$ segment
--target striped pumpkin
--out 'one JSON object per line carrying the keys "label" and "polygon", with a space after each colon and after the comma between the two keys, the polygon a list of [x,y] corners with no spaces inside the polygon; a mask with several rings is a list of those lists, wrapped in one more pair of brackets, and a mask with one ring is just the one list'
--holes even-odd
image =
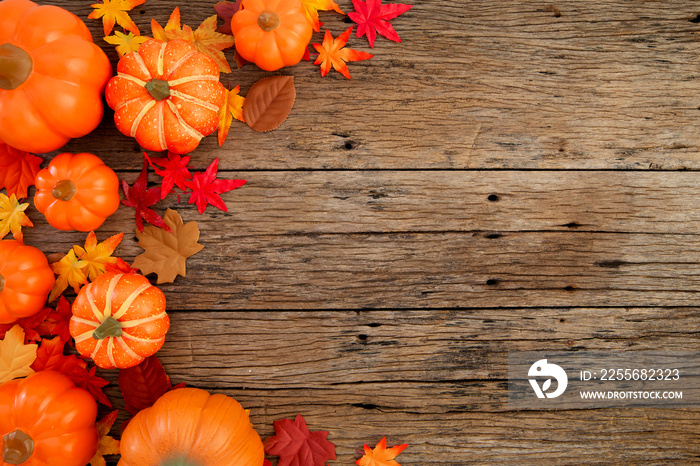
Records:
{"label": "striped pumpkin", "polygon": [[225,104],[226,90],[219,81],[219,68],[211,58],[195,50],[194,46],[183,40],[162,41],[151,39],[142,44],[137,51],[125,55],[118,64],[117,70],[118,74],[109,81],[105,92],[107,103],[115,112],[114,117],[115,123],[120,132],[135,139],[145,150],[158,151],[168,150],[180,154],[188,153],[196,148],[203,137],[212,133],[218,127],[218,111]]}
{"label": "striped pumpkin", "polygon": [[162,291],[153,285],[143,276],[135,273],[119,274],[109,272],[99,276],[91,283],[81,289],[72,306],[72,316],[69,327],[71,335],[75,340],[78,352],[82,355],[92,358],[97,366],[108,369],[115,368],[121,369],[135,366],[147,357],[157,352],[163,345],[165,335],[169,328],[169,318],[165,311],[166,300]]}

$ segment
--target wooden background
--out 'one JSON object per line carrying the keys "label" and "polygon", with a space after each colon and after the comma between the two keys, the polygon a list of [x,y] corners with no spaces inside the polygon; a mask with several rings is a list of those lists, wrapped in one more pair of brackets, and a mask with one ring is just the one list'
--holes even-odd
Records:
{"label": "wooden background", "polygon": [[[210,136],[191,155],[194,168],[202,169],[219,156],[221,177],[248,179],[246,186],[224,195],[229,214],[209,207],[204,215],[172,196],[157,205],[159,212],[175,207],[186,221],[198,220],[204,249],[187,261],[188,275],[164,287],[173,326],[159,355],[172,381],[231,395],[251,410],[251,418],[263,439],[273,433],[271,421],[301,413],[312,430],[327,430],[337,448],[338,464],[353,464],[363,443],[374,444],[386,435],[390,444],[411,444],[399,458],[402,465],[461,465],[469,463],[538,464],[700,462],[700,412],[696,409],[606,409],[536,412],[507,410],[507,352],[513,350],[697,350],[700,321],[700,154],[700,2],[678,0],[570,0],[562,2],[499,0],[417,0],[410,11],[392,22],[404,42],[396,44],[379,36],[373,50],[353,35],[348,46],[376,54],[372,60],[350,64],[351,81],[334,72],[324,79],[310,62],[269,74],[249,65],[221,78],[224,84],[240,85],[243,96],[257,79],[273,74],[294,75],[298,97],[289,119],[277,130],[263,135],[236,121],[223,148]],[[138,176],[143,157],[136,142],[116,132],[110,110],[93,134],[69,143],[63,151],[93,151],[130,183]],[[85,234],[52,231],[33,208],[25,240],[50,255],[85,241]],[[128,234],[116,253],[130,262],[140,252],[133,234],[133,209],[122,206],[97,232],[99,240],[123,230]],[[149,33],[151,17],[164,25],[177,1],[149,0],[131,13],[141,30]],[[50,0],[82,17],[115,65],[117,52],[102,40],[101,22],[89,19],[89,0]],[[194,27],[213,13],[214,2],[179,2],[183,23]],[[336,36],[349,26],[347,18],[325,11],[320,17]],[[116,407],[124,407],[115,383],[107,391]],[[116,371],[102,371],[103,376],[116,383]],[[344,11],[352,10],[351,0],[338,0]]]}

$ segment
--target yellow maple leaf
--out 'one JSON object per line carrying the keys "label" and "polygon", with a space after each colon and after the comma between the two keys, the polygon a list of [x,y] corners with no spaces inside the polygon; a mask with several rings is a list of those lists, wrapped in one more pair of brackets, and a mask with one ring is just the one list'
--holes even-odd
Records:
{"label": "yellow maple leaf", "polygon": [[386,436],[372,450],[368,445],[364,445],[364,455],[355,462],[359,466],[402,466],[394,460],[408,445],[406,444],[398,445],[388,449],[386,447]]}
{"label": "yellow maple leaf", "polygon": [[126,34],[122,33],[118,31],[114,31],[114,35],[105,37],[104,40],[108,43],[116,46],[116,50],[120,58],[129,53],[137,51],[141,44],[146,41],[149,37],[137,35],[130,31]]}
{"label": "yellow maple leaf", "polygon": [[138,245],[146,250],[145,252],[136,257],[133,263],[133,267],[140,269],[144,275],[151,273],[157,273],[157,284],[174,281],[177,275],[186,276],[186,258],[200,251],[203,247],[198,241],[200,232],[196,220],[184,224],[180,215],[175,210],[167,209],[163,218],[166,224],[170,227],[171,231],[169,232],[151,225],[145,227],[143,232],[135,231],[139,240]]}
{"label": "yellow maple leaf", "polygon": [[50,264],[53,271],[58,276],[49,296],[49,303],[58,298],[69,285],[73,287],[74,291],[77,293],[82,285],[87,284],[87,278],[83,268],[87,267],[87,262],[77,258],[73,248],[60,261]]}
{"label": "yellow maple leaf", "polygon": [[318,10],[333,10],[341,14],[345,14],[333,0],[301,0],[304,10],[305,15],[316,32],[320,32],[320,27],[322,24],[319,19]]}
{"label": "yellow maple leaf", "polygon": [[22,226],[32,227],[34,225],[24,212],[30,203],[19,203],[15,194],[11,194],[9,197],[3,193],[0,193],[0,239],[4,238],[9,232],[12,232],[14,239],[23,243],[23,235],[21,229]]}
{"label": "yellow maple leaf", "polygon": [[80,268],[88,280],[93,280],[103,273],[107,264],[112,263],[116,263],[117,259],[110,256],[123,239],[124,233],[117,234],[98,244],[94,231],[91,231],[87,236],[84,248],[77,245],[73,245],[73,250],[79,261],[84,261],[85,265]]}
{"label": "yellow maple leaf", "polygon": [[97,19],[102,18],[105,36],[109,36],[115,24],[115,23],[130,31],[136,35],[140,35],[140,31],[127,12],[139,5],[143,4],[146,0],[103,0],[103,2],[90,5],[94,10],[88,16],[89,19]]}
{"label": "yellow maple leaf", "polygon": [[235,88],[227,91],[227,98],[225,103],[221,108],[218,115],[219,119],[218,132],[218,143],[220,147],[227,137],[231,123],[234,118],[240,121],[244,121],[242,108],[245,98],[239,95],[240,86],[236,86]]}
{"label": "yellow maple leaf", "polygon": [[160,40],[167,41],[178,39],[185,40],[193,44],[197,51],[205,54],[214,60],[222,73],[231,73],[231,69],[222,51],[233,46],[234,42],[233,36],[216,32],[218,15],[213,15],[203,21],[197,29],[193,30],[187,25],[181,25],[180,18],[179,8],[176,7],[164,29],[157,21],[153,20],[151,24],[153,37]]}
{"label": "yellow maple leaf", "polygon": [[10,330],[6,332],[4,339],[0,341],[0,384],[16,378],[28,376],[35,372],[30,366],[36,358],[38,344],[24,344],[25,338],[25,333],[23,329],[20,325],[14,325]]}
{"label": "yellow maple leaf", "polygon": [[120,453],[120,446],[119,441],[108,435],[111,428],[117,418],[118,410],[115,410],[106,415],[99,421],[95,424],[99,435],[99,439],[96,453],[90,461],[88,465],[95,466],[106,466],[106,462],[103,457],[105,455],[115,455]]}

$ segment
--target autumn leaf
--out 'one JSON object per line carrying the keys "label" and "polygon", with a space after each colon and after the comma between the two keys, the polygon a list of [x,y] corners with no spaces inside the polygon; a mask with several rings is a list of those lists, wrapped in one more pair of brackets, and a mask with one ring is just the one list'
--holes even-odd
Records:
{"label": "autumn leaf", "polygon": [[109,432],[117,418],[118,410],[115,410],[106,415],[99,421],[95,424],[99,435],[99,439],[96,453],[90,461],[88,465],[95,466],[106,466],[106,462],[103,456],[106,455],[115,455],[120,454],[120,446],[119,441],[108,435]]}
{"label": "autumn leaf", "polygon": [[311,44],[320,53],[314,64],[320,64],[321,76],[326,76],[332,67],[348,79],[351,78],[346,63],[352,61],[358,61],[370,59],[374,56],[365,52],[346,48],[345,45],[352,31],[352,27],[341,34],[338,38],[334,39],[328,29],[326,30],[322,44]]}
{"label": "autumn leaf", "polygon": [[70,376],[74,371],[87,368],[87,363],[73,354],[69,355],[64,355],[64,350],[66,342],[59,337],[50,339],[46,338],[42,339],[34,361],[31,366],[34,371],[51,370],[63,373],[65,375]]}
{"label": "autumn leaf", "polygon": [[355,462],[359,466],[402,466],[393,459],[400,454],[408,445],[406,444],[399,445],[388,449],[386,447],[386,436],[372,450],[368,445],[364,445],[364,455]]}
{"label": "autumn leaf", "polygon": [[133,415],[144,409],[153,405],[157,399],[173,388],[170,380],[156,355],[152,355],[137,365],[130,368],[120,369],[118,377],[118,384],[123,396],[126,410]]}
{"label": "autumn leaf", "polygon": [[162,218],[153,210],[149,207],[160,201],[160,187],[155,187],[147,188],[147,175],[148,164],[146,158],[144,158],[143,168],[139,176],[130,188],[126,181],[121,181],[125,197],[122,204],[136,209],[135,216],[136,224],[139,231],[143,231],[143,219],[156,226],[168,230],[170,229],[164,222]]}
{"label": "autumn leaf", "polygon": [[318,10],[333,10],[341,14],[345,14],[333,0],[301,0],[305,14],[315,32],[320,32],[320,28],[322,24],[319,19]]}
{"label": "autumn leaf", "polygon": [[181,157],[181,155],[170,152],[168,152],[167,158],[163,157],[151,159],[144,151],[144,155],[157,174],[163,178],[161,185],[161,199],[164,199],[169,193],[173,191],[173,187],[176,186],[184,192],[187,189],[184,181],[192,179],[192,175],[189,170],[190,156]]}
{"label": "autumn leaf", "polygon": [[243,112],[242,108],[245,100],[245,98],[239,95],[240,86],[237,86],[233,89],[225,91],[227,96],[225,103],[219,110],[218,141],[219,146],[223,145],[224,142],[228,135],[229,129],[233,119],[234,118],[240,121],[244,121]]}
{"label": "autumn leaf", "polygon": [[195,220],[184,225],[180,215],[175,210],[167,209],[164,219],[166,223],[170,228],[170,232],[151,226],[146,227],[143,232],[136,232],[139,246],[146,251],[135,258],[133,265],[141,270],[144,275],[157,273],[157,284],[174,282],[177,275],[186,276],[186,258],[200,251],[203,247],[198,241],[200,232]]}
{"label": "autumn leaf", "polygon": [[395,42],[401,42],[401,40],[389,21],[404,13],[410,9],[412,5],[392,3],[381,5],[381,0],[352,0],[356,12],[349,12],[348,17],[358,24],[357,33],[358,38],[366,34],[371,48],[373,47],[377,33]]}
{"label": "autumn leaf", "polygon": [[55,309],[46,308],[49,312],[45,319],[38,325],[36,329],[39,334],[44,336],[51,335],[57,336],[63,341],[70,345],[74,344],[69,331],[69,323],[72,316],[71,305],[69,301],[63,296],[60,297]]}
{"label": "autumn leaf", "polygon": [[40,170],[40,166],[43,160],[42,158],[24,151],[16,149],[0,141],[0,189],[5,188],[8,195],[15,194],[19,200],[27,197],[27,191],[29,186],[34,185],[36,175]]}
{"label": "autumn leaf", "polygon": [[139,5],[143,4],[146,0],[103,0],[103,2],[90,5],[94,10],[88,16],[89,19],[97,19],[102,18],[104,30],[104,35],[108,37],[116,23],[136,35],[140,35],[140,31],[128,14],[127,12]]}
{"label": "autumn leaf", "polygon": [[105,268],[107,272],[120,273],[126,274],[131,273],[137,273],[140,271],[136,268],[131,267],[127,262],[120,258],[117,258],[116,262],[111,264],[107,264]]}
{"label": "autumn leaf", "polygon": [[5,338],[6,333],[15,325],[19,325],[25,333],[25,344],[35,341],[41,341],[41,326],[49,314],[53,309],[46,307],[45,308],[33,315],[19,319],[9,324],[0,324],[0,339]]}
{"label": "autumn leaf", "polygon": [[233,16],[239,9],[242,0],[237,0],[236,2],[220,1],[213,6],[219,18],[223,21],[223,25],[218,27],[216,31],[223,34],[232,35],[231,22]]}
{"label": "autumn leaf", "polygon": [[21,326],[15,324],[5,335],[4,339],[0,343],[0,384],[16,378],[25,377],[35,372],[30,366],[36,358],[38,345],[34,344],[24,344],[25,334]]}
{"label": "autumn leaf", "polygon": [[109,384],[108,381],[96,375],[97,366],[93,366],[90,370],[82,369],[80,370],[76,369],[69,375],[73,381],[77,386],[85,389],[100,403],[104,404],[105,406],[112,407],[111,403],[102,390],[102,388]]}
{"label": "autumn leaf", "polygon": [[193,175],[193,179],[185,183],[188,188],[192,191],[189,201],[190,204],[195,203],[200,214],[204,212],[209,203],[223,211],[228,212],[226,205],[220,196],[220,194],[230,191],[239,187],[246,183],[246,180],[225,180],[217,179],[218,163],[219,159],[217,157],[209,166],[205,172],[197,172]]}
{"label": "autumn leaf", "polygon": [[268,438],[264,442],[265,453],[281,457],[278,464],[295,464],[307,466],[325,466],[327,460],[336,460],[335,445],[327,440],[328,431],[309,431],[305,419],[298,413],[295,420],[284,419],[272,422],[276,435]]}
{"label": "autumn leaf", "polygon": [[118,31],[114,31],[114,35],[105,37],[104,40],[108,43],[116,46],[116,50],[120,58],[129,53],[137,51],[141,44],[148,40],[148,37],[135,34],[130,31],[126,34]]}
{"label": "autumn leaf", "polygon": [[244,103],[242,111],[246,124],[252,129],[259,132],[265,132],[273,130],[280,126],[287,118],[293,107],[296,96],[293,76],[270,76],[256,81],[250,88]]}
{"label": "autumn leaf", "polygon": [[124,233],[117,234],[98,244],[94,231],[90,231],[87,237],[84,248],[76,245],[73,248],[78,260],[86,262],[82,269],[88,280],[92,281],[106,271],[106,265],[110,263],[114,263],[118,260],[111,255],[122,240]]}
{"label": "autumn leaf", "polygon": [[76,294],[81,286],[87,284],[87,278],[84,269],[87,265],[87,262],[79,260],[76,255],[73,248],[60,260],[50,264],[51,268],[58,277],[49,295],[49,302],[53,302],[60,295],[66,290],[68,286],[72,286]]}
{"label": "autumn leaf", "polygon": [[177,6],[164,29],[157,21],[152,20],[152,29],[153,37],[162,40],[167,41],[175,39],[181,39],[190,42],[200,52],[205,54],[214,60],[222,73],[230,73],[231,69],[222,51],[233,46],[234,42],[233,36],[217,32],[217,14],[213,15],[203,21],[197,29],[193,31],[189,26],[185,25],[181,26],[179,9]]}
{"label": "autumn leaf", "polygon": [[19,203],[15,194],[11,194],[9,197],[3,193],[0,193],[0,239],[4,238],[8,233],[12,232],[14,239],[23,243],[23,234],[21,228],[24,226],[31,227],[34,225],[24,212],[30,203]]}

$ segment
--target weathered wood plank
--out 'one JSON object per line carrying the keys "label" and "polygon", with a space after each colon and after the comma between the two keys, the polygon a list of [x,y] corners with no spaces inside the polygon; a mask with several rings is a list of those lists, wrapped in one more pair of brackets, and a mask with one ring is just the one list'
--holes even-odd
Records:
{"label": "weathered wood plank", "polygon": [[[353,79],[349,81],[337,74],[322,79],[313,63],[304,63],[279,72],[296,76],[297,98],[291,117],[278,130],[265,134],[255,133],[243,124],[235,124],[228,142],[219,151],[214,137],[207,138],[192,156],[202,164],[217,155],[223,169],[430,168],[488,168],[669,169],[700,168],[697,95],[698,23],[689,21],[699,10],[692,0],[632,2],[573,0],[555,6],[561,14],[557,17],[546,2],[426,0],[414,3],[414,8],[393,22],[404,42],[398,45],[380,37],[372,50],[374,59],[352,64]],[[67,151],[94,151],[117,169],[140,169],[140,150],[134,141],[117,134],[108,111],[102,125],[91,135],[68,144]],[[151,0],[133,12],[136,21],[143,31],[149,31],[151,17],[164,24],[177,1]],[[269,74],[249,66],[222,77],[222,82],[240,84],[244,95],[255,80]],[[194,26],[213,13],[213,3],[180,4],[184,23]],[[336,36],[349,25],[336,13],[322,13],[322,19]],[[93,34],[116,64],[116,52],[101,40],[101,23],[87,20]],[[86,19],[90,5],[78,0],[57,1]],[[353,38],[348,46],[369,51],[366,40]],[[349,0],[339,1],[344,10],[353,10]],[[312,41],[321,42],[320,33]]]}
{"label": "weathered wood plank", "polygon": [[[159,355],[174,384],[180,382],[233,396],[251,411],[251,418],[263,438],[273,434],[272,421],[302,413],[312,430],[330,430],[329,437],[337,446],[339,464],[352,464],[362,443],[389,436],[389,442],[412,444],[402,457],[402,464],[463,464],[468,461],[528,464],[564,461],[579,463],[594,461],[602,456],[621,462],[693,460],[700,451],[697,435],[698,410],[661,410],[647,408],[525,412],[507,410],[507,350],[561,350],[565,349],[607,351],[656,349],[683,350],[693,345],[700,316],[699,308],[633,308],[625,309],[489,309],[469,311],[389,311],[172,313],[172,328]],[[109,394],[120,407],[119,393],[113,387]]]}

